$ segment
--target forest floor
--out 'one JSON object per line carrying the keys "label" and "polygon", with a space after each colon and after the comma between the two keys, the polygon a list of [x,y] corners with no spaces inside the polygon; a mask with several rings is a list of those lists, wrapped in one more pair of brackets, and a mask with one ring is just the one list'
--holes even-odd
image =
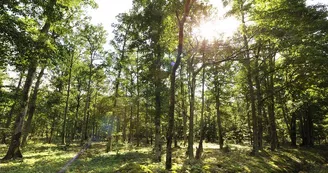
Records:
{"label": "forest floor", "polygon": [[[251,149],[249,146],[235,145],[229,145],[229,148],[220,151],[217,144],[206,143],[204,146],[204,152],[202,161],[190,160],[186,159],[185,154],[186,148],[175,148],[173,155],[173,172],[209,173],[224,172],[297,172],[322,173],[328,173],[328,146],[319,146],[312,148],[299,148],[295,149],[289,148],[281,148],[277,151],[273,152],[266,150],[261,151],[258,156],[254,157],[249,155]],[[94,173],[99,172],[108,173],[112,172],[117,173],[137,173],[141,172],[152,173],[157,173],[166,172],[164,168],[165,162],[165,155],[163,155],[161,163],[154,163],[152,160],[152,151],[151,147],[135,147],[128,144],[119,146],[114,146],[114,151],[105,154],[106,143],[102,142],[96,142],[87,150],[67,169],[66,173],[76,173],[83,172]],[[39,143],[35,144],[32,143],[23,149],[24,159],[6,163],[0,163],[0,172],[7,173],[46,173],[57,172],[80,151],[81,147],[77,145],[71,145],[65,150],[60,146],[53,144],[43,144]],[[7,148],[5,145],[0,145],[0,157],[4,156]]]}

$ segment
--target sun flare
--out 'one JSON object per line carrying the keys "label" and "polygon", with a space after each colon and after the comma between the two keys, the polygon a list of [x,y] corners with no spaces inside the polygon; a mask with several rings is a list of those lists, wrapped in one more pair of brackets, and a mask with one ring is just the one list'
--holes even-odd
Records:
{"label": "sun flare", "polygon": [[199,26],[194,30],[194,34],[202,39],[210,40],[219,39],[223,39],[225,40],[233,36],[234,33],[238,30],[239,22],[234,18],[227,18],[223,19],[219,19],[211,21],[207,21],[201,22]]}

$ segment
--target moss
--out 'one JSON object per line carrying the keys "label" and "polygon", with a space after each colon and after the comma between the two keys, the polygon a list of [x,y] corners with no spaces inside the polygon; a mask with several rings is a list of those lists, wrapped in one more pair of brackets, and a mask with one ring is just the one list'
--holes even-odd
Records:
{"label": "moss", "polygon": [[135,163],[129,163],[125,165],[120,168],[115,172],[120,173],[122,172],[126,173],[154,173],[146,166]]}

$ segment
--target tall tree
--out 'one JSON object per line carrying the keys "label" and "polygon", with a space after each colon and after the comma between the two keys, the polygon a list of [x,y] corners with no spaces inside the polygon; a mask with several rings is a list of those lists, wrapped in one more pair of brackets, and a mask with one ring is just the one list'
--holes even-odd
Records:
{"label": "tall tree", "polygon": [[[172,168],[172,140],[173,136],[174,120],[175,99],[175,85],[176,71],[180,65],[183,48],[184,36],[184,27],[186,20],[189,15],[192,6],[194,2],[194,0],[186,0],[183,7],[184,9],[182,14],[182,18],[180,18],[178,12],[177,15],[178,25],[179,29],[178,42],[178,46],[177,57],[172,69],[170,77],[170,96],[169,117],[169,121],[167,135],[167,145],[166,162],[165,166],[168,171]],[[193,157],[193,153],[188,155],[192,157]]]}

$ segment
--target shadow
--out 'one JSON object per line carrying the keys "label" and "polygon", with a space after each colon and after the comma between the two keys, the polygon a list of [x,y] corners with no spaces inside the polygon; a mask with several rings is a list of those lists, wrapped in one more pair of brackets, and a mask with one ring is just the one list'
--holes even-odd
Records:
{"label": "shadow", "polygon": [[[82,156],[73,163],[68,169],[68,171],[71,170],[78,170],[83,169],[85,173],[90,171],[97,172],[111,172],[119,170],[121,166],[122,167],[127,163],[135,163],[139,165],[142,165],[147,164],[151,162],[151,154],[149,153],[137,152],[128,152],[121,154],[109,155],[111,154],[102,154],[97,156],[93,156],[87,153],[93,152],[91,151],[87,151],[86,153],[82,154]],[[87,167],[84,165],[88,165]]]}

